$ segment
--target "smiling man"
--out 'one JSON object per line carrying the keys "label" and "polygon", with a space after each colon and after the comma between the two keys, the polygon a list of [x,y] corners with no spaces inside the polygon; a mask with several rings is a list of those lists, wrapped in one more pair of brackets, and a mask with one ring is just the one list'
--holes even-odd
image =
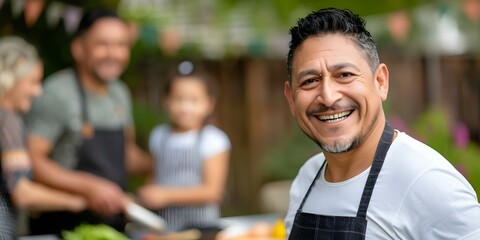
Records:
{"label": "smiling man", "polygon": [[402,132],[392,129],[386,120],[381,103],[387,99],[389,84],[389,74],[386,64],[380,63],[373,38],[365,28],[364,20],[349,11],[330,8],[314,12],[302,19],[290,30],[291,40],[287,63],[289,79],[285,84],[284,90],[291,112],[306,135],[319,145],[323,152],[310,158],[300,170],[291,188],[289,210],[285,221],[290,239],[480,239],[480,208],[475,191],[463,176],[444,158],[432,149]]}
{"label": "smiling man", "polygon": [[118,79],[127,67],[130,58],[131,38],[127,23],[112,11],[107,9],[92,9],[84,14],[71,45],[71,52],[75,63],[72,67],[58,71],[47,78],[44,85],[44,94],[35,101],[31,111],[26,118],[29,135],[28,139],[32,160],[35,180],[53,187],[78,194],[88,200],[88,211],[73,214],[69,212],[51,212],[38,214],[32,217],[30,223],[30,234],[55,234],[60,235],[63,230],[70,230],[81,223],[104,223],[123,231],[125,220],[122,215],[126,198],[127,173],[147,171],[149,166],[148,157],[135,143],[133,122],[131,110],[131,98],[126,85]]}

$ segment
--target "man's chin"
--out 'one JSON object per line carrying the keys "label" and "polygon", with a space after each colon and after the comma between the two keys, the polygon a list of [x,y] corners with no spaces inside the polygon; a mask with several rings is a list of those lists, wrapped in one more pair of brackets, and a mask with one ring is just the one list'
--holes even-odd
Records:
{"label": "man's chin", "polygon": [[322,151],[327,152],[333,154],[339,154],[347,152],[355,148],[357,141],[350,139],[352,140],[347,140],[343,139],[345,140],[336,140],[332,142],[328,143],[322,142],[318,140],[316,142],[318,145],[322,150]]}
{"label": "man's chin", "polygon": [[119,79],[119,75],[100,75],[98,78],[99,81],[103,83],[107,84],[118,79]]}
{"label": "man's chin", "polygon": [[108,83],[113,81],[119,79],[120,76],[122,72],[118,71],[118,69],[112,70],[114,69],[112,69],[108,71],[106,70],[100,71],[96,71],[96,75],[98,80],[102,82]]}

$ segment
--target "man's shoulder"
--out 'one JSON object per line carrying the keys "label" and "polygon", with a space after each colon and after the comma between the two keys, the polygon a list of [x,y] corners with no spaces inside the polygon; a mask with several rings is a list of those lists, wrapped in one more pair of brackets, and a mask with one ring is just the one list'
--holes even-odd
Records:
{"label": "man's shoulder", "polygon": [[395,140],[392,144],[391,148],[387,154],[387,159],[395,159],[399,163],[400,163],[404,166],[408,167],[409,171],[411,171],[412,167],[422,171],[429,168],[442,166],[447,167],[451,164],[443,156],[431,147],[408,135],[406,133],[400,132]]}
{"label": "man's shoulder", "polygon": [[439,153],[427,145],[411,137],[404,133],[400,133],[392,145],[384,165],[385,171],[389,173],[382,176],[386,179],[390,180],[385,182],[393,182],[400,183],[395,190],[400,193],[404,192],[405,197],[407,192],[416,196],[423,196],[427,199],[437,194],[441,194],[441,191],[430,192],[427,190],[441,188],[446,189],[446,196],[457,189],[462,189],[462,191],[474,193],[472,187],[461,173],[457,171],[453,165]]}
{"label": "man's shoulder", "polygon": [[64,118],[60,116],[67,113],[67,109],[70,109],[74,106],[79,103],[75,80],[75,76],[72,69],[64,69],[50,75],[45,80],[43,88],[43,94],[36,98],[33,102],[30,112],[27,114],[26,119],[34,119],[39,116],[48,115],[58,115],[58,118]]}
{"label": "man's shoulder", "polygon": [[38,98],[52,99],[54,101],[63,102],[67,101],[71,99],[76,101],[76,97],[78,93],[76,80],[75,75],[73,69],[68,68],[56,72],[47,77],[44,82],[44,90],[43,94]]}
{"label": "man's shoulder", "polygon": [[390,161],[385,163],[387,173],[380,182],[387,183],[376,187],[379,192],[388,192],[382,202],[392,202],[400,200],[393,223],[398,232],[402,233],[407,232],[419,239],[445,239],[437,236],[452,236],[448,239],[459,239],[464,235],[479,227],[479,223],[471,220],[480,217],[480,208],[475,191],[463,175],[459,172],[441,155],[433,149],[419,141],[412,138],[405,134],[401,134],[395,141],[399,140],[393,147]]}
{"label": "man's shoulder", "polygon": [[64,90],[66,88],[71,89],[76,86],[75,79],[75,74],[73,70],[74,69],[68,68],[67,69],[63,69],[52,74],[45,79],[45,81],[44,86],[46,90],[49,89],[60,89]]}

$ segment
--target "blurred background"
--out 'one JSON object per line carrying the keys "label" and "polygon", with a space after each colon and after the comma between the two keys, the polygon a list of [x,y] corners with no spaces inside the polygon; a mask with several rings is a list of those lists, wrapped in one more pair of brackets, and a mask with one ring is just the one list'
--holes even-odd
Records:
{"label": "blurred background", "polygon": [[[283,94],[283,83],[287,79],[285,61],[289,40],[288,29],[301,17],[316,9],[330,6],[350,9],[366,19],[368,29],[376,39],[381,60],[390,69],[390,89],[389,98],[385,105],[388,117],[393,126],[412,135],[433,147],[451,161],[470,181],[479,194],[480,187],[480,0],[370,0],[367,5],[364,1],[332,0],[300,1],[282,0],[74,0],[0,0],[0,36],[13,35],[22,36],[38,48],[45,65],[45,76],[70,64],[69,42],[83,12],[91,7],[107,7],[115,9],[130,22],[132,36],[135,40],[130,65],[122,78],[131,89],[134,99],[134,114],[139,144],[145,148],[151,128],[165,121],[161,103],[162,86],[168,74],[174,70],[181,61],[188,60],[210,72],[216,78],[220,95],[214,118],[215,123],[229,135],[233,146],[228,187],[223,206],[223,216],[253,214],[271,211],[275,201],[284,206],[286,199],[283,194],[288,190],[289,182],[307,158],[318,152],[319,148],[303,135],[290,115]],[[131,179],[130,189],[134,190],[144,179]],[[276,187],[280,195],[273,193]]]}

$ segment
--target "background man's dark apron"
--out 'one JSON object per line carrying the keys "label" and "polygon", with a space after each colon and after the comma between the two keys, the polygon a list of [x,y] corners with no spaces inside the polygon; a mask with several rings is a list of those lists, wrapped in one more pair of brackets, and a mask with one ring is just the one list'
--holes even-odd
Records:
{"label": "background man's dark apron", "polygon": [[362,195],[358,211],[356,217],[332,216],[319,215],[302,212],[303,206],[322,170],[325,165],[326,161],[322,164],[315,178],[312,182],[297,211],[290,235],[289,240],[333,240],[337,239],[348,240],[361,240],[365,239],[367,224],[366,214],[370,200],[376,181],[381,169],[387,152],[393,140],[393,130],[387,121],[380,140],[378,144],[374,159]]}
{"label": "background man's dark apron", "polygon": [[[83,144],[78,152],[78,163],[75,170],[84,171],[109,180],[117,184],[125,191],[127,181],[127,176],[125,164],[125,139],[123,126],[117,129],[91,129],[90,134],[87,128],[91,127],[88,114],[85,93],[77,77],[77,84],[81,100],[81,106],[83,122],[83,133],[84,137]],[[106,217],[97,214],[87,210],[79,213],[74,213],[66,211],[46,212],[37,217],[30,219],[30,232],[32,235],[43,234],[54,234],[61,235],[61,230],[70,230],[83,223],[96,224],[104,223],[109,225],[120,231],[124,231],[125,222],[125,218],[121,215]]]}

